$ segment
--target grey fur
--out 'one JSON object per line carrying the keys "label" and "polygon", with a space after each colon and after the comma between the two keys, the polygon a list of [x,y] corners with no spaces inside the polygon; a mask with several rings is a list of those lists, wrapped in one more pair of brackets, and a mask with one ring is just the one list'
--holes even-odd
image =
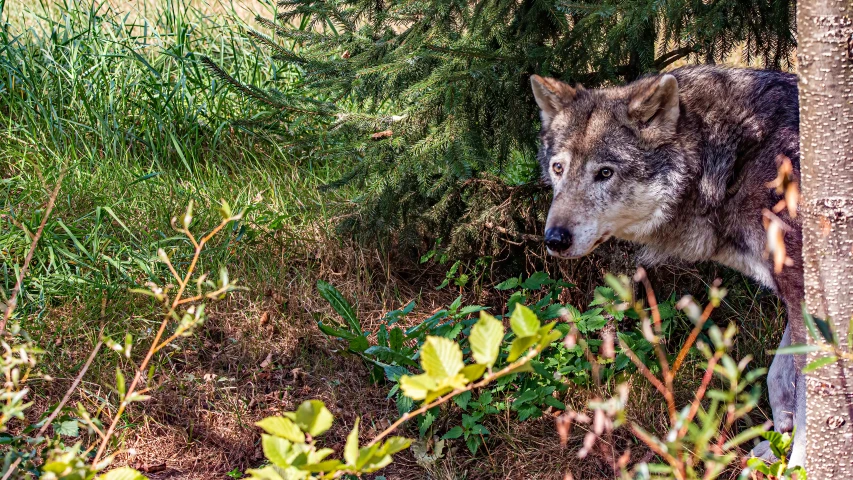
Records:
{"label": "grey fur", "polygon": [[[792,230],[785,234],[786,249],[794,264],[776,275],[765,253],[766,234],[762,221],[762,210],[771,208],[782,198],[766,185],[777,176],[777,156],[789,157],[799,178],[799,126],[797,81],[794,75],[778,72],[705,66],[682,68],[669,73],[647,77],[625,86],[593,90],[574,88],[555,80],[532,76],[531,81],[543,121],[539,159],[545,181],[553,186],[554,194],[545,229],[564,232],[570,243],[549,243],[550,253],[570,258],[585,255],[611,235],[643,245],[640,261],[648,266],[673,257],[692,262],[713,260],[743,272],[779,294],[786,304],[789,320],[783,343],[804,343],[805,337],[800,307],[804,295],[801,250],[801,230],[798,220],[779,214]],[[795,384],[801,384],[801,360],[784,354],[775,358],[767,378],[775,429],[790,432],[796,415],[800,425],[805,409],[797,409]],[[562,251],[551,251],[550,245],[561,245]]]}

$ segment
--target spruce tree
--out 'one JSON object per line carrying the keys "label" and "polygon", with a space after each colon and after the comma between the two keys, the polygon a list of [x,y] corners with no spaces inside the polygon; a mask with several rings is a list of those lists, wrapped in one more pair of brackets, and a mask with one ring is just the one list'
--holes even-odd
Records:
{"label": "spruce tree", "polygon": [[411,237],[452,235],[453,243],[461,246],[479,238],[483,225],[499,225],[503,236],[524,240],[523,230],[537,229],[536,215],[543,210],[530,204],[547,193],[535,186],[538,177],[535,155],[539,119],[529,86],[529,76],[534,73],[592,87],[628,81],[680,62],[719,62],[736,50],[770,68],[788,68],[795,43],[795,3],[791,0],[611,0],[582,2],[563,0],[283,0],[275,18],[257,17],[257,30],[246,32],[283,64],[299,66],[303,74],[299,94],[239,83],[207,60],[214,73],[270,108],[264,126],[285,129],[303,115],[325,116],[331,120],[315,135],[302,137],[302,145],[322,145],[323,154],[337,156],[346,167],[336,185],[355,182],[361,189],[358,212],[344,226],[363,234],[403,233]]}

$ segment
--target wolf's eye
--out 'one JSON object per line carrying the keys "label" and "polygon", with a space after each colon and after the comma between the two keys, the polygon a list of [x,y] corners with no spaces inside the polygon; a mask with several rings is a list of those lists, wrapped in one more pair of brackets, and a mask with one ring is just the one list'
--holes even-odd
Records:
{"label": "wolf's eye", "polygon": [[555,163],[551,166],[553,170],[556,175],[562,175],[563,171],[563,165],[560,163]]}
{"label": "wolf's eye", "polygon": [[603,168],[597,173],[596,178],[596,180],[601,181],[601,180],[605,180],[609,178],[613,175],[613,170],[609,168]]}

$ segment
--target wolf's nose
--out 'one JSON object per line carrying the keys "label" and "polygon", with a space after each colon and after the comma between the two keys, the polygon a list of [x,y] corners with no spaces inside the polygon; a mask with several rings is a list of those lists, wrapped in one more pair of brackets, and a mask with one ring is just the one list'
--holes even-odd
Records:
{"label": "wolf's nose", "polygon": [[571,234],[569,230],[559,227],[554,227],[545,230],[545,245],[553,251],[558,252],[568,249],[571,245]]}

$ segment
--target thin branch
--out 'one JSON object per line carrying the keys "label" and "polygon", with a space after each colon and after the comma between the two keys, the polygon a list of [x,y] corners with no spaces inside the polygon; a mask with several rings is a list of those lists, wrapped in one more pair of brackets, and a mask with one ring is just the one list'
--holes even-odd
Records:
{"label": "thin branch", "polygon": [[[143,361],[137,369],[133,380],[130,385],[115,414],[93,460],[93,464],[97,464],[104,453],[119,421],[128,403],[126,399],[131,397],[141,379],[148,364],[160,346],[160,341],[170,320],[172,314],[176,309],[196,267],[200,255],[205,244],[231,221],[240,218],[239,214],[223,221],[196,244],[194,255],[184,278],[176,277],[179,283],[179,289],[168,312],[166,312],[155,337]],[[194,238],[187,228],[182,231],[196,243]]]}
{"label": "thin branch", "polygon": [[672,375],[674,377],[680,368],[689,350],[695,342],[705,323],[714,309],[713,304],[709,302],[706,306],[701,317],[694,327],[678,354],[672,366]]}
{"label": "thin branch", "polygon": [[54,189],[49,198],[47,206],[41,222],[33,238],[28,252],[7,305],[5,314],[0,325],[0,336],[5,332],[7,323],[16,307],[17,297],[22,287],[23,281],[33,257],[38,243],[55,204],[55,202],[67,170],[63,169],[60,174]]}
{"label": "thin branch", "polygon": [[[103,340],[99,340],[93,349],[83,367],[76,377],[60,402],[39,430],[37,436],[41,436],[57,416],[68,401],[75,390],[81,381],[103,344]],[[99,335],[99,339],[101,338],[105,327],[102,326]]]}
{"label": "thin branch", "polygon": [[474,389],[482,387],[524,365],[537,356],[547,345],[543,347],[538,346],[524,356],[500,370],[487,375],[477,382],[469,384],[465,387],[456,389],[448,393],[429,403],[425,404],[413,412],[407,412],[383,431],[371,440],[366,447],[369,447],[375,444],[398,428],[403,423],[435,407],[444,403],[457,395]]}

